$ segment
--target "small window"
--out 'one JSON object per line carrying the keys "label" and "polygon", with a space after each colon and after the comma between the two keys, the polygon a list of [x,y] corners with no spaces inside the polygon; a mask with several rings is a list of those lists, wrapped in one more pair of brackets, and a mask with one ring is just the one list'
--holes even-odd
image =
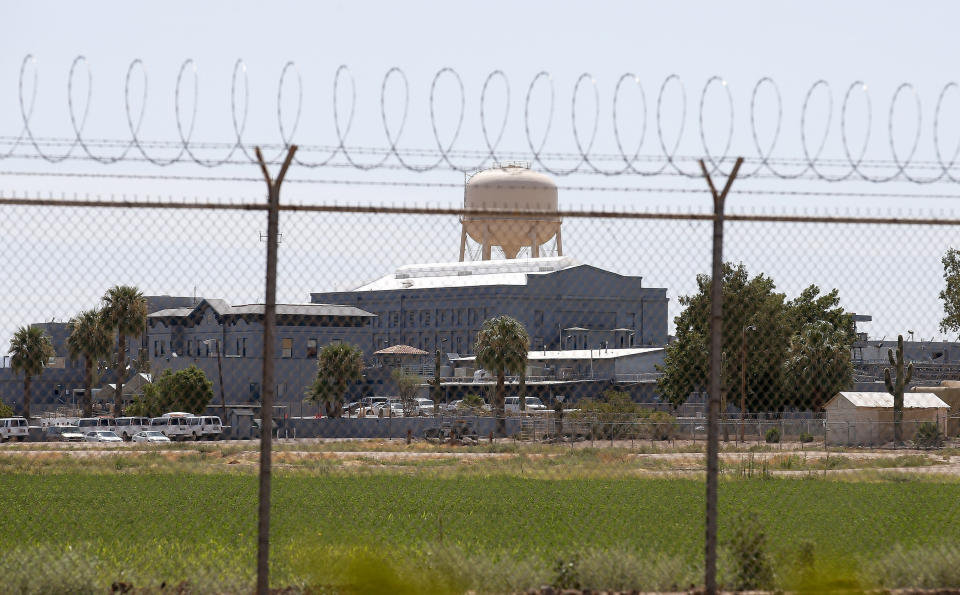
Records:
{"label": "small window", "polygon": [[318,354],[317,347],[317,339],[307,339],[306,357],[311,358],[316,358]]}
{"label": "small window", "polygon": [[424,311],[423,314],[422,319],[424,328],[425,327],[430,327],[431,325],[431,315],[430,311]]}
{"label": "small window", "polygon": [[416,326],[416,313],[414,312],[408,312],[407,326],[411,328],[412,328]]}
{"label": "small window", "polygon": [[192,355],[193,347],[193,341],[188,339],[187,344],[186,353],[188,356]]}
{"label": "small window", "polygon": [[244,338],[242,338],[242,349],[240,355],[242,356],[246,356],[247,354],[247,340],[244,336]]}
{"label": "small window", "polygon": [[293,342],[291,338],[281,338],[281,358],[288,358],[292,357],[292,348]]}

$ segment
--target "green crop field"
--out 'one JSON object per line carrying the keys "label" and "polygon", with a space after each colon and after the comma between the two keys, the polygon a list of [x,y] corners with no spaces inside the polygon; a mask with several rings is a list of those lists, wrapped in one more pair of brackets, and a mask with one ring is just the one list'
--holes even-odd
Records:
{"label": "green crop field", "polygon": [[[273,581],[278,586],[312,586],[336,592],[338,584],[359,584],[373,575],[371,591],[407,583],[415,591],[484,588],[496,591],[525,588],[555,581],[561,561],[571,561],[581,583],[639,581],[637,587],[661,588],[698,582],[702,566],[703,482],[680,478],[532,479],[514,475],[444,476],[418,472],[364,473],[281,473],[274,478]],[[58,591],[58,585],[90,585],[94,591],[118,581],[144,588],[187,581],[198,591],[248,591],[254,577],[257,479],[254,474],[222,472],[105,472],[99,468],[94,472],[72,469],[49,473],[8,472],[0,476],[0,568],[9,585],[24,585],[24,591]],[[900,479],[855,482],[817,479],[729,479],[721,482],[721,542],[726,544],[746,516],[755,513],[767,553],[783,582],[801,555],[830,561],[870,583],[904,579],[878,577],[869,564],[936,552],[954,568],[960,555],[960,483]],[[958,580],[941,569],[938,577],[923,580],[943,583]]]}

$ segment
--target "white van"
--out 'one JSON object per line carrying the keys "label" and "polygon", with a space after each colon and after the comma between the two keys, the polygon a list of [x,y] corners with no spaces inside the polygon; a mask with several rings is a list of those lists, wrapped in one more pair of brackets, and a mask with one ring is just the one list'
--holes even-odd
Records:
{"label": "white van", "polygon": [[110,417],[96,417],[94,418],[81,418],[77,421],[77,425],[81,433],[85,434],[91,431],[99,430],[110,431],[116,431],[116,424],[114,418]]}
{"label": "white van", "polygon": [[185,439],[189,435],[190,429],[189,423],[189,418],[184,416],[164,416],[151,419],[150,430],[160,431],[171,440]]}
{"label": "white van", "polygon": [[0,442],[16,439],[18,441],[22,441],[28,436],[28,423],[26,419],[22,417],[15,417],[11,418],[0,418]]}
{"label": "white van", "polygon": [[195,440],[218,440],[222,432],[222,424],[219,416],[192,416],[187,418],[189,429],[189,437]]}
{"label": "white van", "polygon": [[131,440],[134,434],[151,429],[150,418],[142,417],[120,417],[115,419],[115,431],[123,440],[127,441]]}

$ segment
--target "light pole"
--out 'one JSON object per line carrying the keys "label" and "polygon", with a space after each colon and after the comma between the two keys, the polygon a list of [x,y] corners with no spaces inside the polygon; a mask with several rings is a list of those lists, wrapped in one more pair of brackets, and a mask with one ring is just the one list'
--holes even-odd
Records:
{"label": "light pole", "polygon": [[214,344],[216,348],[219,381],[222,410],[222,422],[226,424],[227,416],[225,398],[225,394],[222,371],[222,362],[220,340],[218,339],[209,339],[204,341],[204,345],[208,345]]}
{"label": "light pole", "polygon": [[729,427],[726,422],[727,412],[727,392],[726,369],[726,351],[721,352],[721,370],[720,415],[720,422],[722,425],[724,442],[729,442]]}
{"label": "light pole", "polygon": [[745,432],[746,388],[746,331],[749,330],[755,332],[757,329],[755,325],[750,325],[743,328],[741,335],[742,340],[741,345],[741,386],[740,437],[740,441],[744,442]]}
{"label": "light pole", "polygon": [[557,430],[557,437],[558,441],[562,441],[563,437],[563,403],[565,396],[563,395],[557,395],[554,404],[554,409],[556,414]]}

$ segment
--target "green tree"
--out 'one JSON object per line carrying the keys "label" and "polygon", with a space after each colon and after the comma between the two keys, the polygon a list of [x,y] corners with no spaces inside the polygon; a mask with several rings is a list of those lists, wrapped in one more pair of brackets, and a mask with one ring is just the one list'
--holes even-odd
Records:
{"label": "green tree", "polygon": [[84,417],[90,417],[92,413],[92,396],[93,372],[98,361],[109,357],[113,346],[113,336],[104,319],[102,311],[95,309],[83,311],[69,321],[70,333],[67,339],[66,344],[71,358],[83,357],[85,372],[85,390],[82,405]]}
{"label": "green tree", "polygon": [[[783,373],[793,338],[800,334],[804,325],[821,321],[829,322],[842,339],[836,335],[830,336],[849,351],[853,338],[851,317],[839,307],[838,291],[834,290],[823,295],[816,285],[809,286],[794,300],[788,301],[783,293],[777,292],[774,280],[762,274],[751,278],[743,264],[723,263],[723,299],[722,350],[725,361],[723,383],[728,398],[737,403],[745,392],[746,410],[780,410],[786,406],[811,407],[811,402],[784,385],[792,380]],[[710,311],[710,276],[697,275],[698,292],[678,299],[684,309],[675,320],[677,339],[666,348],[663,376],[658,381],[659,392],[674,406],[679,406],[694,392],[707,390],[709,377]]]}
{"label": "green tree", "polygon": [[792,338],[784,366],[785,381],[784,385],[790,404],[797,407],[818,410],[836,393],[851,388],[853,370],[850,347],[850,334],[844,330],[836,328],[825,319],[804,324],[800,332]]}
{"label": "green tree", "polygon": [[0,417],[14,417],[14,412],[13,408],[2,401],[0,401]]}
{"label": "green tree", "polygon": [[350,344],[336,342],[325,345],[318,353],[318,368],[316,378],[314,383],[308,392],[308,400],[323,404],[327,415],[331,417],[341,417],[346,393],[349,383],[360,380],[363,373],[363,352],[357,347]]}
{"label": "green tree", "polygon": [[174,372],[169,369],[164,370],[152,383],[144,386],[143,397],[136,400],[128,409],[129,414],[151,417],[157,417],[169,411],[183,411],[201,415],[213,398],[213,384],[199,367],[192,365],[187,368]]}
{"label": "green tree", "polygon": [[32,326],[21,326],[15,332],[11,341],[9,352],[11,356],[11,365],[14,373],[22,372],[24,376],[24,417],[30,418],[31,397],[30,392],[33,377],[40,375],[49,359],[54,356],[54,350],[50,339],[41,328]]}
{"label": "green tree", "polygon": [[103,297],[103,316],[109,329],[116,332],[118,340],[117,344],[118,352],[115,369],[117,374],[116,393],[113,412],[116,417],[122,415],[122,392],[124,380],[127,376],[126,364],[127,336],[140,336],[146,327],[147,305],[146,300],[138,288],[131,286],[114,286],[107,291]]}
{"label": "green tree", "polygon": [[505,378],[508,372],[514,374],[521,374],[526,366],[530,341],[529,336],[522,323],[511,317],[505,315],[486,320],[478,333],[474,348],[477,364],[486,370],[496,375],[496,389],[494,395],[494,412],[497,420],[496,427],[498,435],[503,436],[507,433],[504,414],[505,398]]}
{"label": "green tree", "polygon": [[406,373],[402,368],[396,368],[391,372],[391,376],[397,386],[398,394],[401,400],[405,412],[414,410],[413,401],[423,381],[420,376]]}
{"label": "green tree", "polygon": [[940,330],[944,333],[960,331],[960,252],[950,247],[941,260],[944,270],[943,276],[945,281],[945,288],[939,293],[939,297],[944,303],[944,316],[940,322]]}
{"label": "green tree", "polygon": [[787,302],[788,314],[790,321],[790,328],[797,332],[807,324],[823,321],[830,323],[835,332],[840,332],[844,343],[851,345],[855,339],[852,315],[846,312],[839,304],[839,292],[836,288],[826,294],[820,295],[821,289],[815,285],[810,285],[802,291],[798,297]]}
{"label": "green tree", "polygon": [[[742,378],[746,380],[746,404],[749,411],[776,405],[781,386],[780,367],[789,343],[790,331],[784,294],[775,292],[775,285],[772,279],[761,274],[751,278],[743,264],[734,265],[723,263],[723,280],[724,315],[722,327],[722,348],[726,362],[724,384],[731,399],[741,394]],[[710,311],[710,292],[711,280],[708,275],[697,275],[697,294],[678,298],[684,309],[675,320],[677,339],[666,348],[665,362],[661,369],[665,374],[657,381],[660,392],[673,406],[679,406],[694,392],[707,390],[709,377]],[[741,368],[741,361],[746,363],[745,375]]]}

